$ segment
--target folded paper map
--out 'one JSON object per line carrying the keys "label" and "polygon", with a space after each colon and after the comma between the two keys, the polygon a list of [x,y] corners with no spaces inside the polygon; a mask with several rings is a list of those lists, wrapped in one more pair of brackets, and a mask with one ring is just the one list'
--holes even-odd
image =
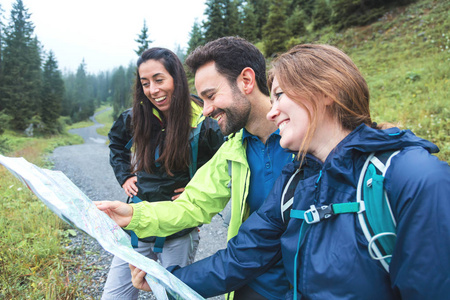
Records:
{"label": "folded paper map", "polygon": [[69,179],[62,172],[39,168],[22,158],[13,158],[0,155],[0,163],[19,179],[46,205],[63,220],[85,232],[97,240],[104,249],[133,265],[143,270],[147,273],[146,279],[157,299],[168,299],[167,293],[175,299],[203,299],[203,298],[156,262],[134,251],[130,243],[129,236],[110,218],[104,213],[97,209],[90,199]]}

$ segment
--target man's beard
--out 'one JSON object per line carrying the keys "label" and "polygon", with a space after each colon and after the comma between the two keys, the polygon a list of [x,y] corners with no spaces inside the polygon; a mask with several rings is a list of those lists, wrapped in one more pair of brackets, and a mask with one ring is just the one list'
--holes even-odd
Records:
{"label": "man's beard", "polygon": [[241,91],[237,87],[233,87],[233,103],[231,107],[224,109],[219,109],[217,110],[225,112],[225,123],[222,123],[224,127],[220,126],[222,133],[226,136],[236,132],[245,127],[248,121],[251,109],[251,105],[249,101]]}

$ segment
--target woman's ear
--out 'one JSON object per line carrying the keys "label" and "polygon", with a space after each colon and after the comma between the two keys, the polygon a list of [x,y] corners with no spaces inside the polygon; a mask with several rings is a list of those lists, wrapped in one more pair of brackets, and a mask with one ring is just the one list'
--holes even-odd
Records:
{"label": "woman's ear", "polygon": [[239,83],[242,87],[244,94],[251,94],[253,90],[256,83],[255,77],[255,73],[253,69],[249,67],[245,67],[242,71],[238,78]]}
{"label": "woman's ear", "polygon": [[327,95],[323,95],[322,100],[323,98],[323,102],[325,106],[329,106],[333,105],[334,101],[335,100],[331,99],[333,98]]}

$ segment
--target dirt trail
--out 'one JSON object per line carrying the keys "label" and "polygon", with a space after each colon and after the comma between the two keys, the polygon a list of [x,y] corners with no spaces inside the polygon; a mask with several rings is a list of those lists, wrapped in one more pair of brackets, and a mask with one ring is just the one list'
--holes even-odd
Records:
{"label": "dirt trail", "polygon": [[[96,121],[94,116],[90,118],[96,124],[86,128],[74,129],[69,132],[80,135],[84,140],[84,144],[78,145],[65,146],[56,148],[50,158],[54,165],[53,169],[62,171],[69,178],[92,200],[115,200],[126,201],[126,195],[115,178],[113,171],[109,163],[109,149],[107,145],[107,137],[102,136],[97,133],[96,129],[103,126]],[[95,299],[100,299],[104,284],[108,271],[112,255],[104,250],[95,240],[80,233],[73,240],[72,247],[76,247],[81,249],[80,260],[85,256],[86,261],[91,261],[101,269],[94,271],[92,286],[85,287],[85,292]],[[226,229],[220,216],[215,216],[210,224],[202,226],[200,232],[200,242],[198,251],[196,256],[196,260],[206,257],[214,253],[219,249],[224,248],[226,243]],[[141,293],[139,299],[151,299],[150,293]],[[218,297],[212,299],[223,299]]]}

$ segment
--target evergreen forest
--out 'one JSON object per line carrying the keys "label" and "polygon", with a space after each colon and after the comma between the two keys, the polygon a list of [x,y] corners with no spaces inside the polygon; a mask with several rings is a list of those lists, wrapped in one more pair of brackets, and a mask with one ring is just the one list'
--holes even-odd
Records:
{"label": "evergreen forest", "polygon": [[[205,0],[204,20],[195,22],[191,29],[187,49],[174,50],[182,60],[195,48],[219,37],[226,36],[240,36],[254,43],[265,55],[269,63],[273,57],[298,43],[329,43],[342,49],[361,65],[353,54],[364,49],[364,44],[373,41],[380,51],[389,51],[393,31],[397,30],[397,38],[418,38],[430,44],[431,40],[445,39],[448,29],[448,1],[416,0],[216,0]],[[63,132],[65,125],[85,120],[92,116],[96,108],[104,105],[113,106],[113,117],[117,116],[125,109],[131,106],[131,89],[135,76],[135,65],[117,66],[110,70],[94,74],[87,73],[85,62],[81,62],[75,73],[61,73],[55,54],[51,50],[46,51],[34,33],[34,27],[31,15],[23,0],[16,0],[10,13],[0,8],[0,134],[6,130],[29,135],[51,135]],[[142,31],[136,34],[136,45],[129,45],[138,55],[153,45],[150,39],[151,34],[145,22]],[[394,17],[403,15],[408,8],[422,11],[423,16],[411,14],[404,19],[403,26],[415,26],[406,31],[400,31],[393,22]],[[443,18],[440,30],[434,31],[436,20],[429,16],[432,28],[423,25],[425,18],[438,10],[447,11],[447,18]],[[409,78],[412,83],[421,77],[417,70],[409,70]],[[433,46],[444,48],[448,57],[448,44],[444,41]],[[392,121],[400,120],[393,115]],[[446,128],[442,135],[448,135]],[[368,50],[366,59],[370,58]],[[418,47],[417,52],[423,51]]]}

